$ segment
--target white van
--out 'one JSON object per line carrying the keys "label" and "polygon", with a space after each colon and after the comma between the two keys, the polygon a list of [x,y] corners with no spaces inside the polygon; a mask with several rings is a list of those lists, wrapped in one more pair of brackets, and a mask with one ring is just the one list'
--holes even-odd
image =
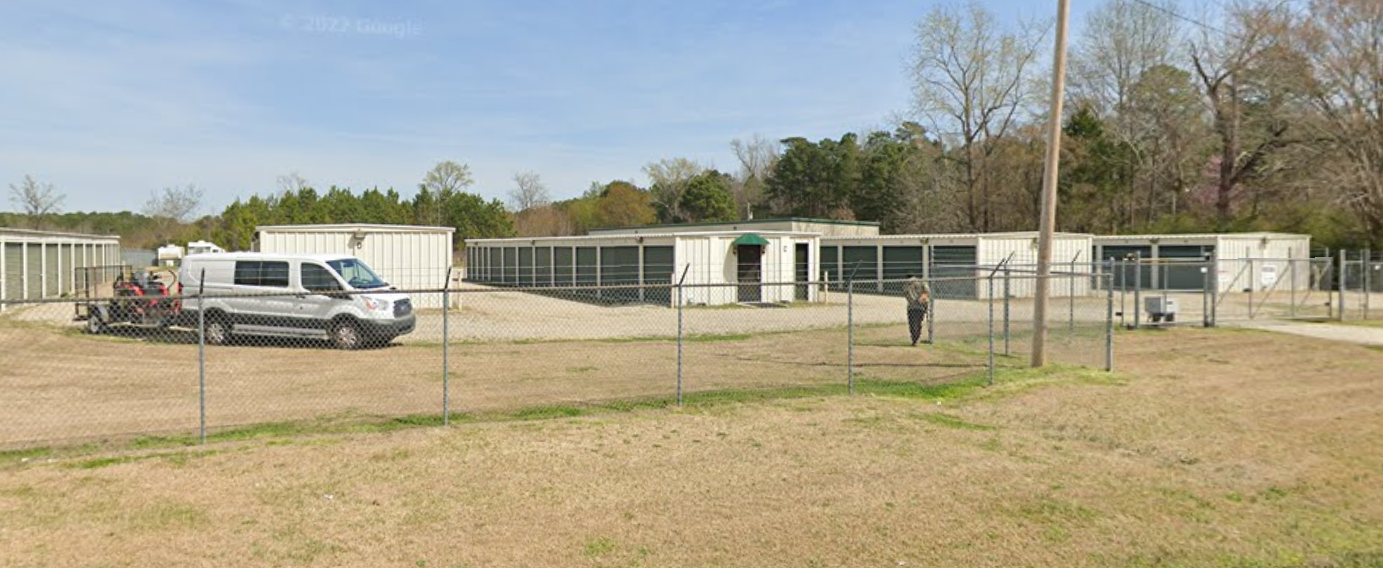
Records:
{"label": "white van", "polygon": [[198,306],[195,296],[200,290],[206,296],[202,301],[205,319],[205,341],[211,344],[225,344],[237,336],[261,336],[328,339],[338,348],[347,349],[386,344],[398,336],[412,332],[416,326],[410,297],[395,291],[362,261],[354,257],[338,255],[293,255],[258,253],[220,253],[185,257],[179,272],[179,281],[186,296],[183,303],[185,313],[195,322]]}

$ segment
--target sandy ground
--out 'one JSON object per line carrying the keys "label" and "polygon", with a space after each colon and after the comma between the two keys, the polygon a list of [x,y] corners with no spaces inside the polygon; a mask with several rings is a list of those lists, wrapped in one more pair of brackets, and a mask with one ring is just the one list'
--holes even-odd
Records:
{"label": "sandy ground", "polygon": [[1177,329],[1122,335],[1123,373],[1114,381],[1085,376],[1005,383],[964,398],[821,397],[600,415],[589,417],[216,445],[201,449],[0,461],[0,565],[419,566],[750,566],[1357,567],[1383,564],[1383,390],[1383,352],[1360,346],[1250,331]]}

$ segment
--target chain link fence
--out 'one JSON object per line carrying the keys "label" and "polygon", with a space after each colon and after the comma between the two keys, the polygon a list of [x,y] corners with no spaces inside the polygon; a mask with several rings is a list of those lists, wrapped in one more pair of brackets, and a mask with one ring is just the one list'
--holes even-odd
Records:
{"label": "chain link fence", "polygon": [[[992,379],[995,369],[1026,366],[1033,331],[1032,298],[1036,274],[976,266],[975,276],[851,281],[842,286],[814,281],[785,283],[495,287],[467,283],[437,290],[312,291],[312,273],[288,279],[293,290],[230,294],[171,289],[154,279],[123,272],[114,296],[10,303],[0,324],[0,448],[154,437],[186,442],[249,431],[304,431],[397,424],[439,424],[487,417],[564,415],[591,405],[673,405],[691,399],[761,392],[842,392],[883,385],[932,385]],[[1112,368],[1112,299],[1105,274],[1054,273],[1049,344],[1053,363]],[[906,289],[924,282],[930,289],[925,318],[911,320]],[[806,298],[810,300],[769,301],[765,298]]]}
{"label": "chain link fence", "polygon": [[1383,314],[1378,308],[1383,295],[1383,256],[1374,253],[1341,251],[1334,255],[1303,259],[1282,259],[1264,258],[1195,260],[1130,258],[1094,266],[1095,271],[1109,270],[1115,295],[1115,314],[1119,325],[1130,328],[1178,324],[1213,326],[1220,323],[1261,319],[1292,319],[1349,321],[1379,319]]}

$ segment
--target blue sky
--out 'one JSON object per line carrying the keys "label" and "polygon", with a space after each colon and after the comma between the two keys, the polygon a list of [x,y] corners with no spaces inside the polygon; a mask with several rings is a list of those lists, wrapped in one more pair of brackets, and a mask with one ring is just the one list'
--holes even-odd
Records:
{"label": "blue sky", "polygon": [[[477,182],[472,191],[502,200],[516,170],[536,170],[557,199],[578,195],[592,180],[642,179],[641,166],[662,157],[687,156],[729,171],[737,167],[727,143],[751,135],[824,137],[884,124],[908,106],[909,84],[903,70],[915,23],[933,3],[897,0],[835,1],[775,0],[492,2],[175,2],[136,0],[127,2],[24,2],[6,7],[0,28],[0,184],[16,183],[30,173],[67,193],[64,211],[137,209],[160,187],[195,183],[207,192],[203,213],[215,212],[235,198],[274,191],[276,176],[295,170],[318,186],[393,187],[410,196],[426,170],[443,158],[469,163]],[[1006,17],[1054,10],[1055,2],[987,1],[987,6]],[[1089,2],[1075,2],[1073,25]]]}

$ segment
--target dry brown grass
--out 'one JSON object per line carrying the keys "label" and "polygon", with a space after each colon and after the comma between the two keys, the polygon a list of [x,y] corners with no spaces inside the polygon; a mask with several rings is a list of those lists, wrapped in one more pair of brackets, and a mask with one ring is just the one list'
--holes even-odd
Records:
{"label": "dry brown grass", "polygon": [[1011,382],[959,399],[821,397],[605,414],[583,418],[499,423],[216,445],[200,449],[5,462],[0,480],[0,565],[543,566],[1373,566],[1383,561],[1383,378],[1383,353],[1365,348],[1254,332],[1174,330],[1122,336],[1120,382],[1097,384],[1048,376],[1037,382]]}

